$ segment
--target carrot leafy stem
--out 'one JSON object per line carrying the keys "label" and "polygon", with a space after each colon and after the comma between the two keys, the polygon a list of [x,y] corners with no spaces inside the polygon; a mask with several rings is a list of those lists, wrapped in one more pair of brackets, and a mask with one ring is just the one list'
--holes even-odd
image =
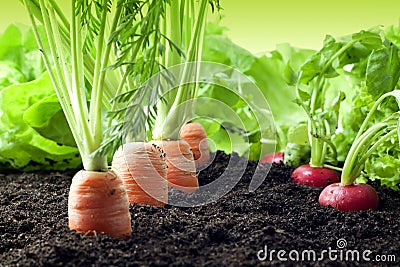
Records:
{"label": "carrot leafy stem", "polygon": [[[156,57],[162,37],[158,28],[159,21],[164,14],[164,6],[166,1],[158,0],[120,0],[116,1],[108,0],[71,0],[71,17],[69,21],[55,0],[23,0],[28,12],[40,50],[60,103],[82,158],[84,170],[107,170],[107,151],[96,153],[102,146],[106,135],[113,132],[105,133],[103,124],[104,120],[104,111],[112,111],[120,108],[120,103],[110,102],[117,95],[134,88],[153,73],[157,63]],[[39,23],[44,25],[49,46],[45,47],[38,30]],[[137,112],[139,118],[142,112]],[[144,121],[139,119],[140,123]]]}

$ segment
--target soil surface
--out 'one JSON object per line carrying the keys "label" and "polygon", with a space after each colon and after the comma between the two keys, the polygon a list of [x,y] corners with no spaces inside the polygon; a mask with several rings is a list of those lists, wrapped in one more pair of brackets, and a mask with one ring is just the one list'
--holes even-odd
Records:
{"label": "soil surface", "polygon": [[[17,173],[0,175],[0,266],[186,266],[255,266],[259,265],[290,266],[400,266],[400,193],[372,184],[377,190],[381,200],[379,211],[371,211],[342,213],[329,207],[321,207],[317,201],[321,189],[314,189],[294,184],[290,180],[291,166],[273,165],[263,184],[253,193],[248,192],[248,186],[256,167],[262,176],[267,174],[267,169],[250,161],[242,179],[229,193],[217,200],[204,206],[184,208],[168,205],[162,208],[131,205],[133,235],[131,239],[116,240],[101,234],[94,236],[84,236],[68,229],[67,198],[73,171],[62,173]],[[206,184],[218,178],[225,171],[229,158],[237,166],[246,161],[235,154],[230,156],[218,152],[213,163],[199,174],[200,183]],[[234,177],[235,167],[229,170]]]}

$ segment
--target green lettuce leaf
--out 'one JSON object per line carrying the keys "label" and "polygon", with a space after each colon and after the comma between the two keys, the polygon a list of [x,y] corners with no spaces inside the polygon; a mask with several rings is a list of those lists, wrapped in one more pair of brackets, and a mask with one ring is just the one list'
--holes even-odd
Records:
{"label": "green lettuce leaf", "polygon": [[51,140],[55,141],[59,144],[73,147],[77,147],[71,131],[69,127],[56,94],[50,96],[43,99],[29,107],[23,114],[23,118],[26,123],[44,137]]}
{"label": "green lettuce leaf", "polygon": [[400,177],[400,172],[398,171],[400,168],[400,160],[397,156],[399,153],[398,149],[396,149],[396,156],[391,155],[382,151],[378,152],[376,155],[366,162],[365,167],[366,173],[364,176],[364,182],[366,179],[373,180],[379,180],[383,186],[386,186],[399,191]]}
{"label": "green lettuce leaf", "polygon": [[17,69],[13,63],[6,61],[0,61],[0,90],[3,88],[13,84],[26,82],[26,80],[25,76]]}
{"label": "green lettuce leaf", "polygon": [[0,168],[4,170],[15,169],[28,171],[35,170],[58,170],[73,169],[81,166],[81,161],[77,148],[58,144],[57,142],[47,139],[38,133],[25,122],[23,118],[24,112],[36,103],[54,94],[52,85],[48,75],[46,74],[37,80],[26,83],[13,85],[3,89],[0,94]]}
{"label": "green lettuce leaf", "polygon": [[[35,79],[42,75],[45,70],[43,62],[32,31],[30,28],[24,28],[14,25],[10,25],[0,36],[0,62],[12,62],[12,67],[19,72],[18,75],[22,74],[25,79],[18,79],[14,82],[21,82],[30,81]],[[40,27],[39,32],[44,31]],[[2,87],[9,85],[10,84],[6,84]],[[0,80],[0,86],[2,85]]]}

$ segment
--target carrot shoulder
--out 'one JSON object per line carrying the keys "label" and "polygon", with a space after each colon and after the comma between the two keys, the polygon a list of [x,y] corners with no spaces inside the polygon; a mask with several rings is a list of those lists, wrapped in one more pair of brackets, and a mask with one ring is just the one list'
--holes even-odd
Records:
{"label": "carrot shoulder", "polygon": [[155,206],[164,206],[168,201],[168,193],[167,166],[165,160],[165,155],[162,149],[156,145],[142,142],[133,142],[124,145],[117,150],[113,157],[112,167],[121,178],[125,186],[130,204],[145,204]]}
{"label": "carrot shoulder", "polygon": [[69,195],[68,204],[69,228],[78,232],[82,232],[90,234],[103,232],[106,234],[116,238],[131,237],[132,233],[130,212],[128,200],[125,189],[121,180],[114,172],[98,172],[81,170],[73,177]]}
{"label": "carrot shoulder", "polygon": [[182,127],[180,135],[180,138],[186,141],[191,147],[195,162],[196,168],[206,164],[210,161],[210,154],[206,132],[201,124],[197,122],[189,122]]}
{"label": "carrot shoulder", "polygon": [[186,141],[182,140],[163,140],[159,141],[151,141],[161,147],[164,151],[166,155],[166,163],[168,167],[167,172],[167,177],[169,188],[173,188],[179,190],[190,193],[196,191],[199,187],[193,155],[189,145]]}

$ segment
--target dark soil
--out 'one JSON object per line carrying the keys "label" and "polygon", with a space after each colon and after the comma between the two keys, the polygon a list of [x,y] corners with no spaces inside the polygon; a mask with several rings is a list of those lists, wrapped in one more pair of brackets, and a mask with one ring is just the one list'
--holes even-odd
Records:
{"label": "dark soil", "polygon": [[[319,206],[317,201],[320,189],[313,189],[294,184],[290,181],[291,168],[283,165],[274,165],[263,184],[253,193],[249,193],[248,186],[257,164],[250,161],[243,178],[232,191],[220,199],[208,205],[191,208],[169,206],[158,208],[143,206],[131,206],[133,234],[132,239],[116,240],[101,234],[88,237],[68,230],[67,207],[67,196],[73,172],[59,173],[24,173],[4,174],[0,176],[0,266],[192,266],[253,266],[257,265],[336,266],[378,266],[376,259],[396,260],[378,264],[382,265],[400,266],[400,193],[372,184],[377,190],[381,200],[379,211],[354,212],[345,213]],[[230,156],[218,152],[213,164],[199,174],[201,183],[207,183],[217,178],[223,173]],[[257,253],[266,248],[269,253],[264,261],[258,259]],[[231,161],[239,163],[244,160],[233,153]],[[306,253],[313,249],[320,260],[314,261],[312,254]],[[287,253],[278,255],[289,261],[279,260],[277,253],[281,249]],[[343,238],[347,241],[347,246],[336,243]],[[372,261],[363,260],[363,254]],[[262,257],[266,254],[262,251],[258,254]],[[265,173],[267,169],[258,166]]]}

